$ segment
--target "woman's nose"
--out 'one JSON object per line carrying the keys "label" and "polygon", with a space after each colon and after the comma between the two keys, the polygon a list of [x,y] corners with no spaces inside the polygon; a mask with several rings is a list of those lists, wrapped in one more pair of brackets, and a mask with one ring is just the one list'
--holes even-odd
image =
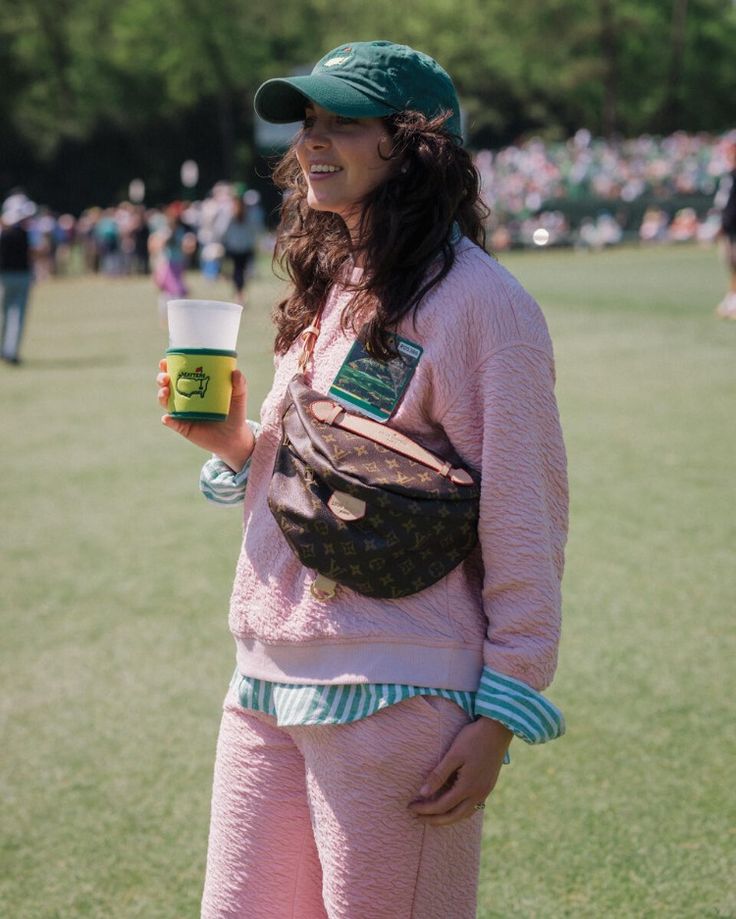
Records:
{"label": "woman's nose", "polygon": [[316,126],[312,126],[304,136],[304,142],[307,147],[312,150],[323,149],[329,145],[329,135],[322,129]]}

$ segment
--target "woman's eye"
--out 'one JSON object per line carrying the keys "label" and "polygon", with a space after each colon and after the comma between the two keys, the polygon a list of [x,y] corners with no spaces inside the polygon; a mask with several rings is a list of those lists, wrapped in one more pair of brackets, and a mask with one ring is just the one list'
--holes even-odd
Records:
{"label": "woman's eye", "polygon": [[314,122],[314,118],[309,116],[308,116],[303,119],[302,125],[303,129],[307,129],[313,126]]}
{"label": "woman's eye", "polygon": [[357,123],[357,119],[338,115],[336,119],[336,122],[341,125],[353,124]]}

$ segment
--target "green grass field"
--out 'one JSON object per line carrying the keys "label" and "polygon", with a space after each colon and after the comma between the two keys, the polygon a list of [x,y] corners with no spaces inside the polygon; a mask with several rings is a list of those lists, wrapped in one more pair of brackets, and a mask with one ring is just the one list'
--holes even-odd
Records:
{"label": "green grass field", "polygon": [[[572,517],[565,584],[565,626],[558,679],[548,694],[567,713],[567,737],[537,750],[517,742],[487,812],[479,917],[736,917],[736,666],[736,485],[736,325],[713,318],[726,277],[714,251],[675,248],[658,251],[623,250],[588,256],[545,252],[502,259],[542,302],[556,343],[558,392],[570,459]],[[50,281],[34,290],[23,367],[0,366],[3,464],[0,597],[2,695],[0,916],[10,919],[185,919],[197,916],[205,850],[211,773],[220,704],[234,664],[225,615],[240,532],[239,511],[207,506],[195,487],[203,454],[161,426],[153,382],[164,343],[150,281],[88,279]],[[279,289],[263,264],[240,333],[240,364],[249,376],[253,416],[270,383],[270,307]],[[229,288],[192,279],[194,293],[228,299]]]}

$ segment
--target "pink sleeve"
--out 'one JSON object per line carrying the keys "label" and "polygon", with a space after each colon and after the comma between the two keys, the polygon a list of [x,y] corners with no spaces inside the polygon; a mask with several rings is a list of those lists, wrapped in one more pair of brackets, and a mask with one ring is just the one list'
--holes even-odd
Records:
{"label": "pink sleeve", "polygon": [[484,569],[483,605],[488,624],[484,653],[484,665],[541,691],[551,682],[556,666],[560,627],[561,599],[560,591],[567,531],[568,500],[565,452],[554,393],[554,373],[551,355],[533,346],[514,344],[498,350],[468,377],[464,409],[448,412],[442,423],[453,444],[468,443],[468,428],[476,439],[475,454],[480,446],[482,479],[479,536]]}

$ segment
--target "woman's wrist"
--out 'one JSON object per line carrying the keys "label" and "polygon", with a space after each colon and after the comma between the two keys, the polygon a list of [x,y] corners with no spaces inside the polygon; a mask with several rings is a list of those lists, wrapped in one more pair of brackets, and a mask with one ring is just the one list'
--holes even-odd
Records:
{"label": "woman's wrist", "polygon": [[503,747],[504,751],[508,748],[514,736],[513,732],[503,723],[495,719],[482,715],[478,715],[475,722],[480,724],[482,729],[488,737],[492,737]]}
{"label": "woman's wrist", "polygon": [[218,458],[222,460],[236,475],[241,471],[252,454],[255,444],[255,438],[250,426],[246,424],[243,427],[242,437],[234,444],[228,444],[228,448],[217,453]]}

